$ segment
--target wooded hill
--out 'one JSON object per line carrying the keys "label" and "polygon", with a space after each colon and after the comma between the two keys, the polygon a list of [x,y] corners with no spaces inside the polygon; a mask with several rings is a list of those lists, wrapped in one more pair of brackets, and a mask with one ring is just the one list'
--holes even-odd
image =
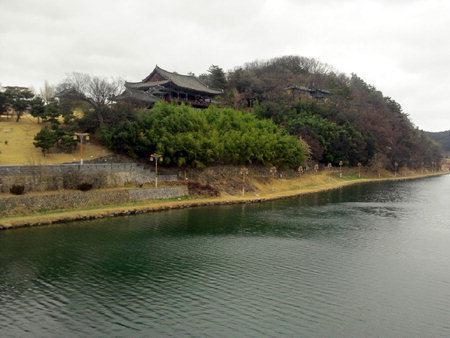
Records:
{"label": "wooded hill", "polygon": [[[414,126],[399,104],[354,74],[350,76],[337,72],[331,67],[312,59],[296,56],[285,56],[262,62],[252,62],[228,72],[225,83],[215,69],[207,76],[203,75],[203,80],[215,84],[224,83],[225,95],[225,103],[239,109],[254,111],[259,117],[271,119],[291,134],[300,137],[310,145],[312,161],[336,164],[340,161],[352,165],[359,163],[394,169],[395,164],[412,168],[435,165],[441,158],[440,150],[423,131]],[[323,93],[319,97],[313,93]]]}

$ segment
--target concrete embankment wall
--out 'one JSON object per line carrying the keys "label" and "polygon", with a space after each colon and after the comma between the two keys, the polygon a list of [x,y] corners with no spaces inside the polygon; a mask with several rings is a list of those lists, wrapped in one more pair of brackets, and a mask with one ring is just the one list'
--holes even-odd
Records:
{"label": "concrete embankment wall", "polygon": [[144,188],[122,189],[98,190],[93,190],[85,192],[79,191],[62,191],[51,193],[29,195],[7,196],[0,198],[0,216],[8,216],[22,214],[28,214],[41,211],[63,209],[79,209],[105,205],[116,205],[147,200],[175,198],[188,195],[188,188],[184,185],[178,186],[170,186],[158,188]]}
{"label": "concrete embankment wall", "polygon": [[[12,185],[24,185],[26,192],[37,191],[51,191],[65,189],[76,189],[76,186],[81,183],[92,183],[94,188],[123,187],[129,184],[136,185],[140,185],[153,182],[155,179],[155,174],[149,167],[145,167],[134,163],[113,163],[109,164],[69,164],[53,165],[31,166],[0,166],[0,192],[9,192]],[[158,175],[158,181],[175,181],[178,179],[177,175]]]}

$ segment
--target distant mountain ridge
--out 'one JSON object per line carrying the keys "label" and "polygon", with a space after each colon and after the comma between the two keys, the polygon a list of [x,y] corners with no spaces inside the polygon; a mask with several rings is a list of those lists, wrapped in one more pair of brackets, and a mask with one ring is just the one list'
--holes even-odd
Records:
{"label": "distant mountain ridge", "polygon": [[436,132],[426,132],[426,134],[440,145],[445,153],[449,156],[450,154],[450,130],[446,130],[448,131]]}

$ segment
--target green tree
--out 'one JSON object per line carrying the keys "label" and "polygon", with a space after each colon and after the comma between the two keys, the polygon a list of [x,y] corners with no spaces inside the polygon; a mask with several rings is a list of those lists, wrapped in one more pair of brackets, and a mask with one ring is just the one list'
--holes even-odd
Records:
{"label": "green tree", "polygon": [[135,120],[128,120],[116,125],[102,128],[102,141],[113,150],[125,153],[134,157],[147,158],[149,154],[156,151],[164,155],[164,162],[171,165],[201,167],[216,164],[269,164],[294,167],[304,163],[308,154],[308,147],[297,138],[286,134],[283,130],[275,125],[272,121],[258,118],[254,115],[229,108],[220,108],[212,106],[205,110],[201,110],[185,106],[172,105],[160,102],[151,110],[145,110],[138,113]]}
{"label": "green tree", "polygon": [[213,88],[220,89],[225,89],[227,85],[227,81],[225,73],[222,68],[216,65],[211,65],[208,70],[208,73],[199,75],[199,79],[209,86]]}
{"label": "green tree", "polygon": [[39,97],[34,97],[30,102],[30,113],[32,116],[37,118],[38,122],[39,124],[41,120],[45,119],[45,110],[44,101]]}
{"label": "green tree", "polygon": [[[59,124],[58,118],[62,116],[66,116],[62,110],[61,110],[59,102],[55,100],[53,100],[44,106],[44,118],[48,121],[53,125],[55,125]],[[71,121],[67,120],[68,124],[70,124],[69,122]]]}
{"label": "green tree", "polygon": [[16,115],[16,122],[19,122],[23,114],[26,110],[30,108],[30,102],[34,95],[29,89],[23,88],[8,88],[5,92],[5,94],[9,103],[13,109]]}
{"label": "green tree", "polygon": [[53,124],[50,128],[47,126],[42,129],[34,138],[35,142],[34,143],[35,147],[41,148],[41,149],[44,154],[48,152],[51,148],[56,148],[57,150],[70,153],[76,148],[77,144],[77,140],[73,138],[74,133],[70,130],[64,129],[58,124]]}
{"label": "green tree", "polygon": [[64,152],[69,153],[73,152],[75,150],[78,143],[78,140],[74,139],[72,133],[68,133],[64,132],[59,138],[57,142],[57,145],[59,150]]}
{"label": "green tree", "polygon": [[54,130],[47,127],[44,127],[41,131],[37,133],[34,139],[34,143],[33,143],[35,147],[41,148],[42,151],[44,155],[53,147],[54,147],[56,143],[58,140],[58,132]]}
{"label": "green tree", "polygon": [[8,105],[8,99],[7,95],[4,94],[6,93],[0,92],[0,114],[1,114],[7,111]]}
{"label": "green tree", "polygon": [[211,65],[208,70],[208,71],[210,78],[210,86],[214,88],[221,89],[225,89],[227,84],[225,73],[222,68],[216,65]]}
{"label": "green tree", "polygon": [[[38,120],[50,122],[52,125],[59,124],[59,120],[58,119],[62,116],[66,117],[70,113],[67,113],[62,110],[58,101],[54,99],[49,100],[46,104],[41,97],[35,96],[30,102],[30,114],[38,119]],[[69,126],[73,121],[68,119],[65,120]]]}

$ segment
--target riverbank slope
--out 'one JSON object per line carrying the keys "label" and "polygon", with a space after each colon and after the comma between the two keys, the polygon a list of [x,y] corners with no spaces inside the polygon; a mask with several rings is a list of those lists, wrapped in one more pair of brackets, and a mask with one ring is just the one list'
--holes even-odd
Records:
{"label": "riverbank slope", "polygon": [[6,229],[66,222],[137,214],[174,209],[178,209],[190,207],[260,202],[297,196],[340,188],[351,185],[372,182],[417,179],[448,174],[448,172],[428,173],[418,173],[410,172],[402,176],[389,176],[361,178],[351,175],[341,177],[328,173],[311,174],[296,178],[286,179],[274,179],[264,183],[253,180],[252,184],[256,187],[256,191],[238,195],[232,195],[224,192],[218,197],[197,197],[191,196],[185,199],[156,200],[119,205],[99,206],[86,209],[49,211],[42,213],[7,217],[0,219],[0,229]]}

